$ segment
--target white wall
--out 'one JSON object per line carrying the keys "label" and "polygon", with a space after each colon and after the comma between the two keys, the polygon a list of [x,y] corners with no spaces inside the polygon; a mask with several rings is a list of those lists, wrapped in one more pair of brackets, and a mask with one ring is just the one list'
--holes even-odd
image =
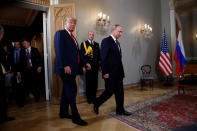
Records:
{"label": "white wall", "polygon": [[[144,64],[148,64],[152,65],[153,69],[153,75],[157,78],[156,72],[158,65],[158,61],[159,57],[161,40],[162,36],[162,28],[161,21],[161,1],[155,0],[60,0],[59,3],[75,3],[76,9],[76,18],[78,19],[77,28],[77,39],[80,43],[87,39],[87,31],[91,30],[95,31],[95,40],[100,43],[103,38],[109,35],[110,31],[104,32],[100,32],[96,30],[95,23],[96,18],[98,13],[101,11],[105,13],[110,16],[111,25],[116,24],[122,24],[124,32],[122,36],[119,41],[121,45],[123,56],[123,63],[125,71],[126,76],[124,80],[124,86],[134,85],[139,82],[140,77],[139,70],[140,66]],[[147,39],[142,36],[139,32],[139,27],[145,24],[145,23],[149,24],[153,29],[153,34],[151,39]],[[168,27],[165,28],[169,32],[170,29],[167,29]],[[103,87],[103,84],[99,85]],[[98,81],[102,82],[101,80]]]}

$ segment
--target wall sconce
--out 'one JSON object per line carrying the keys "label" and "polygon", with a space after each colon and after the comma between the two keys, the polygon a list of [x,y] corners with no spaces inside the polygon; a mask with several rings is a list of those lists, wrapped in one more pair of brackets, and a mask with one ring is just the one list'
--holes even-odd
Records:
{"label": "wall sconce", "polygon": [[152,32],[152,27],[146,24],[144,24],[140,29],[140,33],[144,35],[146,37],[150,37],[150,36]]}
{"label": "wall sconce", "polygon": [[100,26],[108,26],[110,23],[109,16],[108,16],[105,14],[101,12],[98,14],[97,20],[96,18],[96,24]]}
{"label": "wall sconce", "polygon": [[195,36],[196,40],[197,38],[197,33]]}

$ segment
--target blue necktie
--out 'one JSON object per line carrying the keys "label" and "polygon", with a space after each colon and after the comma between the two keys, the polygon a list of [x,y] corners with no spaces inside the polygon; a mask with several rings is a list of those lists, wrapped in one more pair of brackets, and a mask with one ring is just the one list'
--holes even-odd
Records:
{"label": "blue necktie", "polygon": [[18,51],[16,49],[16,56],[15,63],[18,64],[19,60]]}

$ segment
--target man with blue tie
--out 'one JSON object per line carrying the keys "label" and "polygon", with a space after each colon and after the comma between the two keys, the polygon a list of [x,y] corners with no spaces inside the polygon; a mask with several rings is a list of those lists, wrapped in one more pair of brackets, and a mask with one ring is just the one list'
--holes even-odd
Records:
{"label": "man with blue tie", "polygon": [[124,96],[123,83],[123,79],[125,76],[122,61],[122,57],[120,45],[118,41],[122,34],[122,28],[119,24],[112,26],[111,35],[106,38],[103,39],[101,43],[101,61],[102,73],[105,83],[105,90],[101,95],[100,97],[99,97],[95,100],[93,109],[96,114],[99,114],[99,107],[106,101],[114,94],[115,94],[116,108],[116,114],[119,115],[127,115],[125,116],[131,115],[131,113],[124,110]]}
{"label": "man with blue tie", "polygon": [[14,45],[14,49],[12,53],[12,64],[11,71],[12,71],[14,75],[13,78],[14,78],[13,81],[13,85],[16,92],[16,102],[18,106],[23,107],[25,102],[25,92],[24,92],[25,90],[23,85],[22,84],[22,73],[24,65],[22,64],[23,62],[21,61],[25,61],[25,54],[23,49],[21,49],[21,45],[19,41],[20,40],[15,40]]}
{"label": "man with blue tie", "polygon": [[[65,118],[72,119],[72,122],[79,125],[83,126],[87,125],[87,122],[81,119],[76,104],[77,87],[76,84],[76,76],[79,72],[79,68],[80,56],[78,44],[72,33],[75,29],[76,24],[77,20],[74,18],[67,18],[65,24],[65,28],[64,30],[60,30],[55,33],[54,41],[55,55],[56,53],[55,62],[55,73],[59,75],[62,80],[63,84],[63,88],[62,93],[60,107],[60,118]],[[70,105],[72,111],[72,115],[69,115],[69,107]]]}

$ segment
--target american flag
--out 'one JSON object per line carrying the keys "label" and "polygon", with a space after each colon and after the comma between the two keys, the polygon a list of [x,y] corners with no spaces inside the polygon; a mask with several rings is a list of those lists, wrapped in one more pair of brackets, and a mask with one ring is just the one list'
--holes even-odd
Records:
{"label": "american flag", "polygon": [[164,31],[162,45],[161,50],[159,63],[159,67],[161,71],[162,71],[165,76],[167,76],[171,74],[172,72],[172,67],[169,53],[168,49],[168,45],[167,43],[165,29]]}

